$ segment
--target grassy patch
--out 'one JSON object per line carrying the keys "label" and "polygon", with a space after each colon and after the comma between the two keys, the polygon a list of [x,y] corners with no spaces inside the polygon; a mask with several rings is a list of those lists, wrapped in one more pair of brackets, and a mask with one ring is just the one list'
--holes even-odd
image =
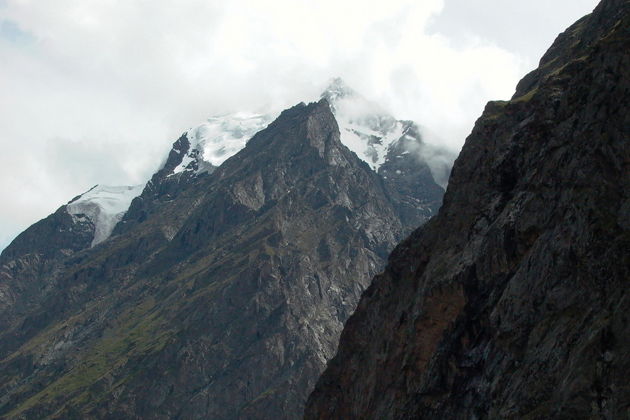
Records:
{"label": "grassy patch", "polygon": [[88,388],[96,383],[105,376],[123,367],[131,357],[147,355],[161,350],[166,344],[170,336],[170,331],[164,328],[166,323],[154,309],[155,305],[152,299],[148,299],[120,315],[115,322],[115,326],[106,331],[88,350],[84,351],[75,366],[63,376],[13,410],[7,417],[14,417],[37,405],[55,403],[61,401],[68,401],[67,405],[77,407],[98,401],[98,395],[93,395]]}
{"label": "grassy patch", "polygon": [[532,89],[526,93],[514,99],[512,102],[516,103],[523,102],[527,102],[531,100],[536,94],[538,92],[538,88],[537,87],[533,89]]}
{"label": "grassy patch", "polygon": [[492,101],[487,104],[483,117],[486,120],[495,120],[505,113],[504,112],[505,107],[508,103],[508,101],[502,101],[498,100],[496,101]]}

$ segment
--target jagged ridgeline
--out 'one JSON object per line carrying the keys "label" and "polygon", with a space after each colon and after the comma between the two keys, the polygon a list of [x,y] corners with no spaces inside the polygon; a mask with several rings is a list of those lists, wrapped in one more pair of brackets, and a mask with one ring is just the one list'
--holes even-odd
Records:
{"label": "jagged ridgeline", "polygon": [[594,11],[561,34],[540,62],[540,67],[521,80],[511,101],[489,103],[455,163],[440,213],[399,245],[391,255],[385,273],[376,276],[343,330],[337,354],[328,366],[307,403],[305,419],[626,419],[630,414],[630,106],[630,3],[625,0],[603,0]]}
{"label": "jagged ridgeline", "polygon": [[95,187],[23,232],[0,256],[0,417],[9,419],[132,418],[171,419],[300,418],[307,397],[328,360],[333,356],[340,332],[371,277],[383,268],[387,255],[398,241],[434,214],[440,205],[443,191],[432,175],[443,170],[422,159],[425,146],[414,123],[395,120],[336,79],[318,102],[298,105],[276,115],[236,114],[215,117],[188,131],[175,142],[164,164],[144,187]]}

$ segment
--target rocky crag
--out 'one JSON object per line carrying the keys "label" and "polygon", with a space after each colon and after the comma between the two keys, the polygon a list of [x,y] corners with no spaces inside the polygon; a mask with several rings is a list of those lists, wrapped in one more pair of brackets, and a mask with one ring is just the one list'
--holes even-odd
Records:
{"label": "rocky crag", "polygon": [[630,413],[630,329],[628,321],[630,310],[630,3],[625,0],[603,0],[594,11],[561,34],[541,61],[539,68],[521,80],[511,101],[490,102],[476,124],[454,166],[440,213],[396,247],[383,274],[376,276],[343,330],[338,351],[318,383],[307,404],[305,419],[355,418],[368,419],[446,418],[455,419],[509,418],[514,419],[626,419]]}

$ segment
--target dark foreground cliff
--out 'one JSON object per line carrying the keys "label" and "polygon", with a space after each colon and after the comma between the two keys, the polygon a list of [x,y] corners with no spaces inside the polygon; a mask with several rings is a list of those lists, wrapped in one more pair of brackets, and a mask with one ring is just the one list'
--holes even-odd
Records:
{"label": "dark foreground cliff", "polygon": [[630,414],[630,296],[630,5],[628,1],[604,0],[593,13],[564,32],[541,61],[540,68],[523,79],[511,101],[489,103],[456,161],[440,214],[401,243],[390,256],[388,267],[363,294],[357,310],[345,326],[337,354],[320,379],[307,404],[306,419],[354,418],[393,419],[417,418],[624,419]]}

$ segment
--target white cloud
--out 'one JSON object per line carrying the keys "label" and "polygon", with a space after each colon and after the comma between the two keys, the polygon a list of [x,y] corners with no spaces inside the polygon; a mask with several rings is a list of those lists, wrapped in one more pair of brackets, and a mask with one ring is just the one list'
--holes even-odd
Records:
{"label": "white cloud", "polygon": [[[365,96],[378,101],[400,118],[416,119],[457,149],[488,99],[510,97],[516,82],[537,58],[506,50],[512,45],[474,26],[464,27],[459,15],[450,13],[455,0],[391,0],[387,2],[367,0],[276,0],[272,1],[240,0],[181,0],[5,0],[0,2],[0,91],[0,191],[5,202],[0,211],[0,250],[9,238],[93,184],[135,184],[145,181],[160,163],[171,142],[188,127],[212,114],[238,110],[256,111],[266,107],[282,107],[313,98],[328,78],[339,75]],[[465,28],[466,34],[451,32],[451,27]],[[569,23],[548,30],[557,33]],[[491,19],[500,20],[506,16],[494,14]]]}

